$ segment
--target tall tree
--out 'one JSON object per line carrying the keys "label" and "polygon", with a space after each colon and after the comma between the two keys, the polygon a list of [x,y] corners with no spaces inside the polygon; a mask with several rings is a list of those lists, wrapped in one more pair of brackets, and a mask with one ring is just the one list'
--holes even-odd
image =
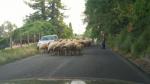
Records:
{"label": "tall tree", "polygon": [[36,11],[32,14],[28,16],[27,17],[25,20],[26,24],[27,23],[33,22],[39,20],[49,21],[51,24],[52,22],[52,24],[57,32],[56,34],[59,36],[63,36],[61,34],[65,27],[64,28],[65,22],[64,24],[63,17],[64,19],[63,13],[59,12],[64,9],[64,7],[61,2],[61,0],[29,0],[31,1],[26,1],[24,2]]}
{"label": "tall tree", "polygon": [[4,27],[5,32],[6,30],[6,37],[9,37],[10,48],[12,48],[12,37],[14,29],[18,28],[17,27],[16,25],[11,23],[12,22],[7,21],[2,24]]}
{"label": "tall tree", "polygon": [[29,21],[42,20],[46,20],[47,19],[46,16],[46,0],[31,0],[27,1],[24,1],[26,4],[34,10],[36,11],[32,14],[31,14],[28,16],[27,17],[25,21]]}
{"label": "tall tree", "polygon": [[4,37],[5,34],[4,25],[1,25],[0,28],[0,37]]}
{"label": "tall tree", "polygon": [[[133,1],[134,0],[87,0],[86,6],[86,10],[85,12],[86,16],[86,20],[88,23],[88,27],[93,28],[94,33],[96,30],[99,34],[101,29],[102,30],[108,32],[112,34],[116,34],[120,32],[122,28],[124,28],[128,23],[128,18],[127,16],[128,12],[127,10],[130,5]],[[98,30],[100,31],[97,31]]]}
{"label": "tall tree", "polygon": [[86,5],[85,15],[86,15],[85,21],[88,23],[87,28],[87,30],[91,29],[91,33],[92,37],[96,38],[100,38],[100,34],[99,36],[101,30],[107,32],[109,35],[109,44],[111,41],[111,44],[123,51],[129,53],[137,53],[136,55],[142,54],[142,53],[146,51],[146,49],[150,49],[148,47],[148,42],[150,42],[149,33],[148,33],[150,25],[150,5],[149,0],[87,0],[85,5]]}
{"label": "tall tree", "polygon": [[69,25],[69,29],[70,27],[72,30],[72,25],[70,21]]}
{"label": "tall tree", "polygon": [[26,1],[24,2],[34,10],[36,11],[34,13],[29,15],[25,21],[29,21],[42,20],[46,20],[51,21],[51,19],[54,23],[55,22],[62,19],[63,18],[63,14],[61,13],[60,12],[61,8],[62,10],[63,8],[61,1],[62,0],[32,0],[28,1]]}

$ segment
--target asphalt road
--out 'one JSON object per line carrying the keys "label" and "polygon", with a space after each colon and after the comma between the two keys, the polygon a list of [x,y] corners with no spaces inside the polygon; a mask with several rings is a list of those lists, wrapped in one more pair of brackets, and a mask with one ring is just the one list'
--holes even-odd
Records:
{"label": "asphalt road", "polygon": [[53,78],[53,79],[57,78],[61,79],[64,78],[71,79],[69,78],[81,79],[96,78],[100,78],[115,79],[124,80],[148,84],[150,84],[149,82],[149,78],[146,76],[139,70],[138,69],[123,58],[120,56],[114,53],[109,49],[106,49],[104,50],[93,46],[93,47],[88,48],[84,49],[83,54],[82,56],[50,56],[47,54],[42,54],[35,56],[30,57],[25,59],[19,60],[15,62],[3,65],[0,66],[0,80],[8,80],[17,79],[36,78],[44,78],[49,79]]}

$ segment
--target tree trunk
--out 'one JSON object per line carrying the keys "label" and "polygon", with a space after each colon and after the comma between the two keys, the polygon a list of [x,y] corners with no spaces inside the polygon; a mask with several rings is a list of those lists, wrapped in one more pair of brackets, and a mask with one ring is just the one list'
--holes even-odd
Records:
{"label": "tree trunk", "polygon": [[20,47],[22,47],[22,37],[20,35]]}
{"label": "tree trunk", "polygon": [[27,35],[27,40],[29,46],[30,41],[29,43],[29,32]]}
{"label": "tree trunk", "polygon": [[10,47],[12,50],[12,36],[10,36]]}
{"label": "tree trunk", "polygon": [[39,41],[41,38],[41,34],[39,32]]}
{"label": "tree trunk", "polygon": [[36,41],[36,35],[34,33],[34,44]]}
{"label": "tree trunk", "polygon": [[45,9],[45,0],[43,0],[41,1],[42,9],[41,7],[42,16],[43,20],[46,20],[46,16]]}

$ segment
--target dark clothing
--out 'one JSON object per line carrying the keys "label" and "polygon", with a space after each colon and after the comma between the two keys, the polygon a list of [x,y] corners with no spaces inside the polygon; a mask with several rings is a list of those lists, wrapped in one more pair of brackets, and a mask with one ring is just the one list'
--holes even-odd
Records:
{"label": "dark clothing", "polygon": [[103,31],[101,34],[102,38],[101,47],[103,49],[105,49],[106,45],[105,43],[106,39],[105,34]]}
{"label": "dark clothing", "polygon": [[105,40],[103,40],[101,46],[102,49],[105,49]]}

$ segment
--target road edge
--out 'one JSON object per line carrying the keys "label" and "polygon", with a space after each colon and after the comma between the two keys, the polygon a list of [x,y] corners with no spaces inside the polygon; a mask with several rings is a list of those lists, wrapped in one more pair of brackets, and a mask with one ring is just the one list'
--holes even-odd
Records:
{"label": "road edge", "polygon": [[150,84],[150,76],[138,66],[132,62],[128,59],[126,58],[122,55],[117,52],[116,52],[111,49],[109,49],[113,54],[117,56],[123,61],[129,65],[129,67],[130,67],[136,71],[137,73],[138,71],[138,75],[140,75],[146,82],[146,84]]}

